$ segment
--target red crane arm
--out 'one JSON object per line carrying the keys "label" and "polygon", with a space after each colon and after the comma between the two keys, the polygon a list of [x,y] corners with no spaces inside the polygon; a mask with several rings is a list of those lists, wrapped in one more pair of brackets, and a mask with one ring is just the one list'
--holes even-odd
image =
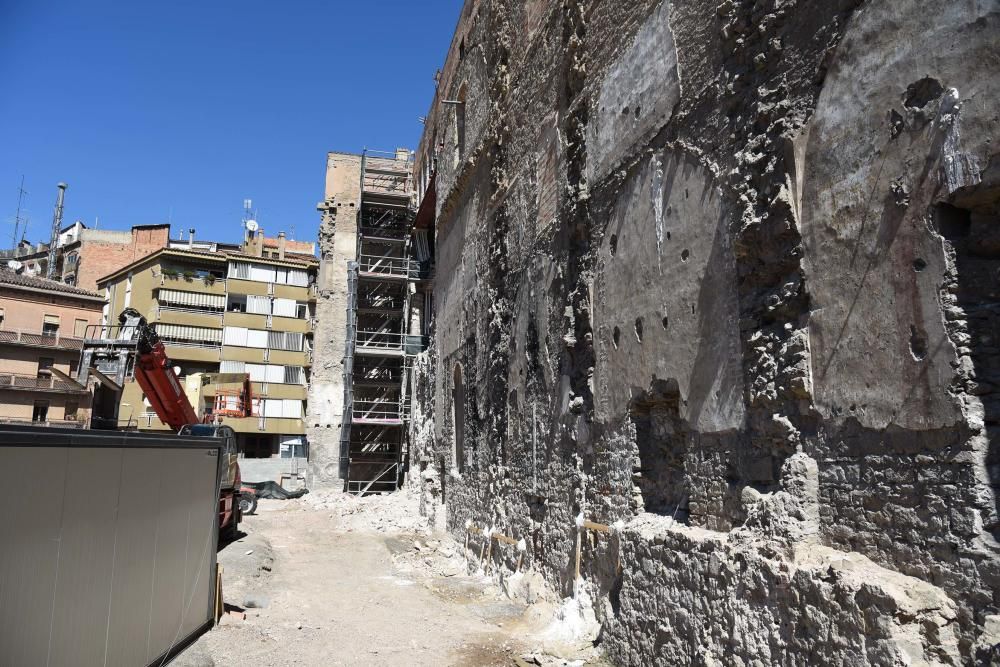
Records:
{"label": "red crane arm", "polygon": [[170,366],[163,344],[158,340],[148,353],[140,352],[135,364],[135,378],[160,420],[176,432],[184,425],[200,423],[197,415],[180,384],[174,371]]}

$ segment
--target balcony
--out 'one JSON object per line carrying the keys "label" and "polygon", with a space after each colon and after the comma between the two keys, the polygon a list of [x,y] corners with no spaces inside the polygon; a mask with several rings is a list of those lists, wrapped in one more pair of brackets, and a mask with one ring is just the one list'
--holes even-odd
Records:
{"label": "balcony", "polygon": [[36,392],[40,391],[45,392],[68,393],[84,394],[88,393],[86,388],[76,382],[60,379],[53,375],[41,376],[22,375],[6,373],[0,373],[0,390],[19,390]]}
{"label": "balcony", "polygon": [[19,330],[0,330],[0,344],[8,344],[32,347],[59,348],[74,350],[82,350],[83,340],[79,338],[30,332]]}
{"label": "balcony", "polygon": [[189,275],[183,273],[169,272],[159,274],[159,287],[185,291],[196,291],[211,294],[222,295],[226,294],[227,282],[224,278],[200,276],[193,273]]}

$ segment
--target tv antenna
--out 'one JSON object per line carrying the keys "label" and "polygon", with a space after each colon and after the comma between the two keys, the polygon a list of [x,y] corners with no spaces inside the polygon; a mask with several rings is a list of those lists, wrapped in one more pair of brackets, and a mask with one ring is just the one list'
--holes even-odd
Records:
{"label": "tv antenna", "polygon": [[[16,249],[18,245],[18,232],[21,222],[21,213],[24,195],[29,194],[24,188],[24,175],[22,174],[21,182],[18,191],[18,200],[15,218],[15,225],[12,240],[12,247]],[[23,231],[22,229],[22,234],[26,233],[27,225],[27,220],[26,219]]]}

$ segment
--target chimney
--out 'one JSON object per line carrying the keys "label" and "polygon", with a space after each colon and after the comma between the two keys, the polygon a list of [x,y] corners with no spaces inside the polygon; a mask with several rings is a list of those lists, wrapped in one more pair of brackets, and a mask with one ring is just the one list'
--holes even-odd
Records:
{"label": "chimney", "polygon": [[188,246],[189,248],[193,248],[194,242],[195,228],[189,228],[189,233]]}
{"label": "chimney", "polygon": [[260,228],[257,234],[255,242],[254,253],[256,257],[262,257],[263,255],[264,237],[265,239],[263,228]]}
{"label": "chimney", "polygon": [[286,236],[284,231],[280,231],[277,238],[278,256],[279,259],[285,259],[286,245]]}

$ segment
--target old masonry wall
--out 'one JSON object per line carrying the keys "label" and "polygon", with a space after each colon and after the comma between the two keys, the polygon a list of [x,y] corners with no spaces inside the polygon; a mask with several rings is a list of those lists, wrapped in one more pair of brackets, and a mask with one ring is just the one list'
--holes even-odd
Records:
{"label": "old masonry wall", "polygon": [[[964,664],[988,660],[1000,637],[997,483],[1000,467],[1000,130],[1000,11],[988,0],[867,2],[856,0],[467,0],[427,123],[419,160],[436,159],[434,330],[430,349],[414,366],[410,480],[424,491],[424,508],[463,540],[467,521],[526,541],[525,564],[565,595],[586,593],[595,603],[604,648],[619,664]],[[517,550],[493,549],[495,571],[512,572]],[[576,531],[583,530],[581,582],[574,584]],[[577,528],[579,518],[614,526],[608,535]]]}

